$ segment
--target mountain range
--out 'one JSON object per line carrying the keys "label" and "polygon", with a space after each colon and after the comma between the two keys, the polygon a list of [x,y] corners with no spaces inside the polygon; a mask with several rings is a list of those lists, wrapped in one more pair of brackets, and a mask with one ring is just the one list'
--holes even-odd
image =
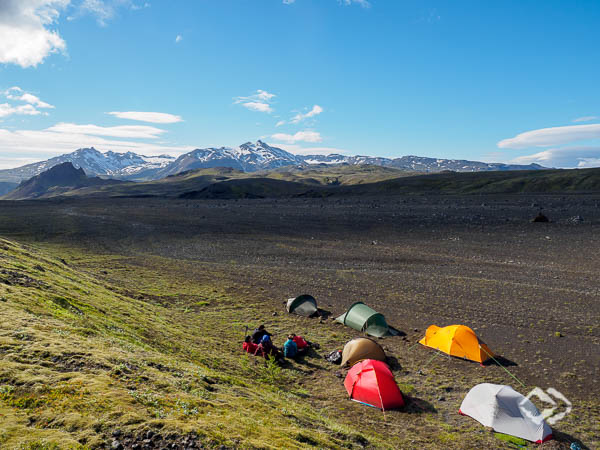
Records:
{"label": "mountain range", "polygon": [[82,168],[75,168],[71,162],[65,162],[54,166],[47,170],[27,180],[22,182],[13,190],[7,194],[4,198],[8,200],[33,199],[59,196],[69,191],[89,187],[98,187],[124,183],[123,181],[111,179],[104,179],[97,177],[88,177]]}
{"label": "mountain range", "polygon": [[0,189],[5,191],[13,188],[19,183],[62,163],[70,162],[77,168],[82,168],[89,175],[123,180],[140,181],[156,180],[190,170],[215,167],[227,167],[246,172],[270,170],[285,166],[335,165],[339,164],[358,165],[369,164],[416,172],[439,172],[447,170],[461,172],[467,172],[545,169],[538,164],[524,165],[515,165],[461,160],[441,159],[413,156],[405,156],[393,159],[381,157],[361,156],[349,156],[337,154],[323,155],[295,155],[259,140],[254,143],[248,142],[232,148],[228,147],[197,149],[177,157],[165,155],[149,157],[131,152],[117,153],[110,151],[103,153],[94,148],[84,148],[43,161],[11,169],[0,170]]}

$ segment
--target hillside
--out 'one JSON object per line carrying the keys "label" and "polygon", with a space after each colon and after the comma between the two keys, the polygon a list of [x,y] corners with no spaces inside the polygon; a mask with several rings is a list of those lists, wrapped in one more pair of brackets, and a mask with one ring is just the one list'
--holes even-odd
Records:
{"label": "hillside", "polygon": [[97,188],[103,186],[111,186],[123,182],[116,180],[106,180],[96,177],[87,177],[82,168],[76,169],[71,162],[66,162],[61,164],[54,166],[48,170],[23,182],[3,197],[8,200],[16,200],[53,197],[62,195],[66,192],[77,189],[93,187]]}
{"label": "hillside", "polygon": [[[295,363],[283,371],[274,366],[257,365],[239,352],[245,323],[252,322],[254,304],[237,303],[216,285],[178,285],[176,280],[165,276],[176,269],[166,265],[161,274],[150,269],[136,268],[136,281],[127,285],[109,284],[71,266],[73,257],[90,265],[85,254],[69,255],[69,261],[7,240],[0,240],[0,321],[2,332],[0,336],[0,448],[13,448],[27,443],[27,448],[84,448],[109,446],[113,441],[120,441],[129,448],[134,444],[143,445],[148,438],[153,449],[168,445],[216,448],[220,445],[283,448],[299,447],[309,443],[320,447],[333,448],[343,444],[351,448],[363,442],[380,442],[378,437],[330,417],[326,409],[315,408],[305,387],[292,381],[296,377],[308,376],[313,370]],[[132,269],[117,258],[105,256],[92,272],[109,274],[103,278],[117,279]],[[269,421],[269,427],[256,427],[264,421]],[[324,360],[314,366],[321,370]],[[314,336],[322,341],[323,333]]]}

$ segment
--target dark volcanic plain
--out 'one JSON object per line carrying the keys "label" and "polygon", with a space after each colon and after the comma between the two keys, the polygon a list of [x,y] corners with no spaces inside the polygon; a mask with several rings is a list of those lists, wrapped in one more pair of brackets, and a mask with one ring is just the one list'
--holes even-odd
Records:
{"label": "dark volcanic plain", "polygon": [[[421,336],[428,325],[466,324],[474,328],[492,349],[518,365],[510,368],[522,381],[578,396],[600,389],[600,283],[600,195],[525,196],[493,195],[485,196],[418,196],[371,198],[267,200],[175,200],[136,199],[0,202],[0,235],[24,241],[52,241],[120,254],[147,254],[219,265],[233,287],[254,287],[266,301],[279,308],[281,300],[294,293],[310,292],[319,300],[321,306],[338,315],[355,301],[363,301],[385,314],[389,322],[409,335],[411,341]],[[552,223],[530,223],[541,207]],[[451,360],[447,363],[465,371],[474,369],[461,361]]]}
{"label": "dark volcanic plain", "polygon": [[[293,294],[312,293],[322,307],[337,316],[355,301],[363,301],[386,315],[388,321],[408,336],[386,340],[386,346],[394,349],[400,361],[409,352],[425,364],[432,353],[414,344],[429,325],[465,324],[473,328],[492,350],[514,364],[508,369],[528,387],[556,388],[575,402],[599,391],[600,369],[600,253],[600,195],[509,195],[346,197],[341,199],[211,200],[109,199],[0,202],[0,235],[23,242],[62,244],[87,249],[92,253],[114,253],[142,261],[146,254],[194,262],[221,271],[230,292],[260,298],[266,315],[282,310],[281,301]],[[442,361],[447,371],[504,374],[499,366],[482,367],[456,359]],[[530,223],[540,209],[550,218],[551,223]],[[189,283],[202,283],[202,270],[189,274]],[[525,390],[506,374],[506,384]]]}

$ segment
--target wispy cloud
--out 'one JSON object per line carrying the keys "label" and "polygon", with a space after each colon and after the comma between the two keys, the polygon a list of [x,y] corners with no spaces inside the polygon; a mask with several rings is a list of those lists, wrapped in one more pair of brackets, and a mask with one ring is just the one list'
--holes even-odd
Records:
{"label": "wispy cloud", "polygon": [[263,90],[257,90],[256,93],[249,96],[242,96],[234,98],[234,103],[239,104],[244,107],[250,110],[268,113],[274,112],[271,105],[272,101],[276,96],[276,95]]}
{"label": "wispy cloud", "polygon": [[[368,8],[372,6],[368,0],[337,0],[338,4],[348,6],[353,4],[357,4],[365,8]],[[297,1],[295,0],[282,0],[283,4],[287,4],[288,5],[293,4]]]}
{"label": "wispy cloud", "polygon": [[[294,124],[297,124],[307,119],[311,118],[320,114],[323,112],[323,108],[318,105],[314,105],[312,109],[305,113],[299,113],[289,120],[289,123]],[[287,123],[285,120],[280,120],[282,121],[277,122],[276,127],[282,126]]]}
{"label": "wispy cloud", "polygon": [[47,129],[47,131],[68,134],[78,134],[98,136],[106,136],[122,138],[155,139],[167,132],[165,130],[149,126],[137,125],[133,125],[106,127],[90,124],[82,125],[70,123],[59,123]]}
{"label": "wispy cloud", "polygon": [[308,112],[303,114],[299,113],[290,120],[291,123],[296,124],[306,119],[313,117],[322,113],[323,112],[323,108],[322,107],[318,105],[314,105],[312,109]]}
{"label": "wispy cloud", "polygon": [[79,6],[77,14],[81,15],[90,14],[96,17],[97,23],[101,26],[106,26],[110,20],[114,19],[120,8],[126,8],[135,11],[150,7],[149,2],[137,2],[133,0],[83,0]]}
{"label": "wispy cloud", "polygon": [[67,45],[57,31],[49,29],[57,20],[62,10],[69,5],[70,0],[1,0],[0,5],[0,64],[15,64],[24,68],[36,66],[41,63],[52,53],[65,51]]}
{"label": "wispy cloud", "polygon": [[23,91],[20,87],[15,86],[10,88],[3,92],[3,94],[7,99],[15,101],[19,101],[31,104],[39,108],[52,109],[54,108],[54,106],[39,99],[40,98],[32,94]]}
{"label": "wispy cloud", "polygon": [[305,155],[324,155],[337,154],[348,155],[351,153],[349,151],[344,149],[332,147],[306,147],[300,144],[278,143],[276,146],[281,148],[289,152],[294,154]]}
{"label": "wispy cloud", "polygon": [[26,115],[33,116],[42,114],[42,112],[38,110],[32,105],[29,104],[23,105],[14,106],[7,103],[2,103],[4,104],[0,104],[0,118],[7,117],[13,115]]}
{"label": "wispy cloud", "polygon": [[173,123],[182,122],[183,120],[181,116],[166,113],[154,112],[124,111],[126,112],[116,111],[106,113],[118,118],[139,121],[151,123],[166,124]]}
{"label": "wispy cloud", "polygon": [[[158,132],[148,129],[127,129],[119,127],[102,127],[95,125],[58,124],[52,127],[42,130],[11,130],[0,128],[0,147],[2,151],[0,157],[0,167],[5,168],[13,167],[65,153],[84,147],[94,147],[103,151],[112,150],[116,152],[126,152],[130,151],[147,155],[158,155],[163,154],[178,155],[193,150],[193,146],[177,145],[155,139]],[[131,136],[139,136],[140,140],[137,140]]]}
{"label": "wispy cloud", "polygon": [[182,35],[177,35],[175,39],[175,43],[178,43],[182,41],[183,39]]}
{"label": "wispy cloud", "polygon": [[522,156],[513,159],[512,162],[519,164],[528,164],[535,163],[550,167],[573,168],[596,167],[600,167],[600,146],[581,146],[579,147],[565,147],[548,149],[534,154]]}
{"label": "wispy cloud", "polygon": [[300,131],[294,134],[277,133],[272,135],[271,137],[276,140],[286,142],[292,144],[298,142],[304,142],[315,143],[323,141],[319,132],[304,130],[306,131]]}
{"label": "wispy cloud", "polygon": [[578,125],[548,128],[534,130],[522,133],[512,138],[502,140],[497,144],[499,148],[516,149],[520,149],[532,147],[555,146],[577,141],[600,138],[600,124],[590,124],[586,125]]}
{"label": "wispy cloud", "polygon": [[0,91],[0,95],[13,102],[21,102],[26,104],[4,103],[0,104],[0,118],[4,118],[13,115],[26,115],[30,116],[47,115],[47,113],[41,111],[37,108],[44,109],[53,109],[54,106],[42,101],[35,95],[25,92],[20,88],[15,86],[4,91]]}
{"label": "wispy cloud", "polygon": [[576,123],[583,122],[588,122],[598,120],[600,120],[600,116],[584,116],[572,120]]}
{"label": "wispy cloud", "polygon": [[338,0],[338,3],[348,6],[354,4],[360,5],[364,8],[370,8],[371,6],[370,2],[367,0]]}

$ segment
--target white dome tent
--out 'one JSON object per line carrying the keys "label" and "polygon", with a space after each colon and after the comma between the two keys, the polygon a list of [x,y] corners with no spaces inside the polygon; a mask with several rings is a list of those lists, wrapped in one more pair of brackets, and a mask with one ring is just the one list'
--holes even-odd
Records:
{"label": "white dome tent", "polygon": [[552,430],[536,407],[529,399],[517,392],[509,386],[483,383],[475,386],[467,393],[461,405],[459,412],[464,415],[470,416],[485,426],[493,428],[495,431],[539,443],[552,439]]}

